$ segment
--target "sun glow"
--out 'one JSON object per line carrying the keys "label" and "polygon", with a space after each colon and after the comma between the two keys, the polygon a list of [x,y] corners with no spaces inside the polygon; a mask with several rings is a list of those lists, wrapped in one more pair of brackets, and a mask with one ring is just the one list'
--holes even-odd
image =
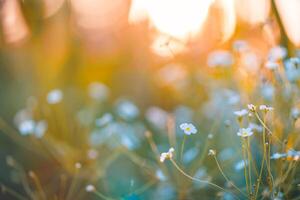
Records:
{"label": "sun glow", "polygon": [[155,28],[160,32],[168,35],[177,39],[185,40],[190,38],[196,35],[200,31],[203,24],[207,16],[210,6],[213,2],[213,0],[163,0],[165,1],[157,0],[133,0],[132,3],[129,16],[129,22],[137,22],[143,20],[148,19]]}
{"label": "sun glow", "polygon": [[299,47],[300,45],[300,28],[298,24],[299,24],[299,19],[300,15],[299,13],[300,5],[300,1],[298,0],[292,0],[286,1],[280,0],[276,0],[276,5],[278,8],[278,9],[280,16],[282,19],[283,24],[289,38],[294,44],[295,45]]}

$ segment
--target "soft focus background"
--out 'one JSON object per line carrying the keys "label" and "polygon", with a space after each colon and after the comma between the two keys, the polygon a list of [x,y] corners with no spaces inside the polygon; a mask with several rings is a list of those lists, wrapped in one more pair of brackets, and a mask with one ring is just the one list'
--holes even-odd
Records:
{"label": "soft focus background", "polygon": [[[175,182],[185,178],[175,175],[167,181],[156,181],[164,178],[156,163],[157,155],[151,151],[151,143],[145,132],[149,130],[160,152],[165,151],[171,145],[181,144],[182,136],[177,124],[187,121],[194,122],[199,131],[198,135],[187,143],[186,165],[191,163],[190,173],[210,171],[210,177],[217,173],[211,159],[207,158],[205,169],[200,168],[195,161],[199,152],[207,150],[205,146],[210,134],[217,135],[208,145],[223,153],[229,175],[242,185],[243,179],[232,165],[239,162],[239,155],[234,154],[240,143],[236,135],[237,126],[232,111],[242,108],[248,103],[270,103],[281,112],[277,122],[279,135],[291,131],[284,121],[289,118],[290,110],[299,103],[297,98],[291,101],[282,94],[287,88],[277,88],[270,72],[265,66],[270,57],[279,57],[281,65],[288,57],[300,56],[298,49],[300,42],[300,0],[294,0],[135,0],[0,0],[0,149],[0,182],[28,198],[31,190],[35,192],[35,179],[26,178],[28,171],[34,171],[49,199],[97,199],[94,195],[85,193],[85,184],[92,183],[97,185],[100,191],[111,197],[129,199],[196,199],[204,193],[208,199],[216,198],[207,190],[194,190],[187,195],[187,188],[192,188],[190,181]],[[27,134],[26,130],[32,128],[29,119],[39,122],[37,137]],[[297,84],[300,73],[293,70],[285,81]],[[294,138],[286,137],[290,146],[300,145]],[[83,170],[78,174],[73,165],[79,161]],[[9,162],[18,162],[21,168],[11,169]],[[1,193],[0,199],[15,199],[10,195]],[[299,191],[292,191],[291,196],[297,196]],[[222,183],[221,177],[215,180]],[[229,136],[233,139],[223,140]]]}

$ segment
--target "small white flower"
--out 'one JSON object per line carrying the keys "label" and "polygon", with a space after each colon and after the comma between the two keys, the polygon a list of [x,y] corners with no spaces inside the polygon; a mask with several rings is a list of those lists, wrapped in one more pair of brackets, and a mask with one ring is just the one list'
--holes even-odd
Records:
{"label": "small white flower", "polygon": [[95,191],[95,186],[90,184],[91,185],[87,185],[85,189],[86,189],[87,192],[91,192]]}
{"label": "small white flower", "polygon": [[35,126],[35,130],[34,135],[38,138],[42,138],[47,130],[48,125],[46,121],[45,120],[41,120],[41,121],[36,122]]}
{"label": "small white flower", "polygon": [[247,106],[249,110],[249,111],[254,112],[256,111],[256,106],[252,104],[248,104]]}
{"label": "small white flower", "polygon": [[97,158],[98,154],[98,152],[94,149],[89,149],[87,153],[88,158],[93,160]]}
{"label": "small white flower", "polygon": [[207,63],[209,67],[229,67],[234,63],[232,54],[228,51],[220,50],[212,52],[208,56]]}
{"label": "small white flower", "polygon": [[11,167],[14,167],[16,163],[13,157],[9,155],[6,157],[6,164]]}
{"label": "small white flower", "polygon": [[29,120],[24,120],[26,121],[22,121],[18,126],[18,130],[19,129],[21,135],[33,135],[37,138],[42,138],[45,133],[47,130],[47,122],[43,120],[39,121]]}
{"label": "small white flower", "polygon": [[208,133],[208,139],[213,139],[214,135],[210,133],[209,135]]}
{"label": "small white flower", "polygon": [[197,129],[196,128],[193,124],[189,123],[184,123],[180,125],[180,129],[182,129],[186,135],[196,134],[197,133]]}
{"label": "small white flower", "polygon": [[22,121],[19,125],[18,128],[20,132],[21,135],[28,135],[33,133],[35,128],[35,122],[32,120],[24,120],[26,121]]}
{"label": "small white flower", "polygon": [[300,58],[296,57],[292,57],[291,59],[290,57],[291,64],[292,62],[295,66],[300,65]]}
{"label": "small white flower", "polygon": [[248,114],[248,111],[245,109],[243,109],[239,111],[235,111],[234,114],[239,117],[242,117]]}
{"label": "small white flower", "polygon": [[271,157],[271,159],[275,159],[276,160],[281,158],[286,157],[286,154],[282,153],[274,153]]}
{"label": "small white flower", "polygon": [[75,164],[75,168],[78,169],[82,168],[82,164],[78,162],[76,163]]}
{"label": "small white flower", "polygon": [[298,108],[294,107],[293,109],[292,107],[291,114],[291,115],[295,120],[299,118],[300,114],[300,110]]}
{"label": "small white flower", "polygon": [[275,46],[277,47],[272,47],[274,48],[270,49],[269,55],[269,59],[275,61],[280,60],[286,57],[287,53],[287,49],[283,47],[279,46]]}
{"label": "small white flower", "polygon": [[62,99],[63,98],[63,94],[61,90],[57,89],[55,89],[51,91],[47,94],[47,102],[50,104],[55,104],[59,103]]}
{"label": "small white flower", "polygon": [[266,112],[274,110],[274,109],[275,108],[271,107],[265,105],[261,105],[260,104],[259,109]]}
{"label": "small white flower", "polygon": [[93,82],[89,84],[88,88],[89,96],[94,99],[97,100],[101,100],[99,101],[106,100],[108,98],[109,94],[109,90],[107,86],[101,83],[97,82]]}
{"label": "small white flower", "polygon": [[150,123],[162,129],[166,126],[168,118],[168,113],[162,109],[158,107],[150,107],[146,112],[146,114],[145,114],[147,121],[148,119]]}
{"label": "small white flower", "polygon": [[262,126],[255,123],[249,123],[249,129],[250,127],[253,131],[254,130],[258,132],[262,132],[263,131],[263,127]]}
{"label": "small white flower", "polygon": [[213,156],[217,155],[216,154],[216,150],[210,149],[208,155]]}
{"label": "small white flower", "polygon": [[248,48],[249,47],[247,42],[243,40],[236,40],[233,44],[233,49],[239,52],[243,52],[247,50]]}
{"label": "small white flower", "polygon": [[268,61],[267,63],[266,61],[265,67],[271,70],[275,70],[275,69],[279,68],[279,64],[276,62],[272,61]]}
{"label": "small white flower", "polygon": [[238,132],[237,133],[238,136],[243,137],[248,137],[252,135],[253,133],[252,129],[250,128],[240,128]]}
{"label": "small white flower", "polygon": [[95,124],[96,122],[96,125],[100,127],[104,126],[113,121],[113,117],[112,114],[108,113],[106,113],[100,118],[96,119]]}
{"label": "small white flower", "polygon": [[126,120],[132,120],[138,117],[140,112],[137,106],[132,102],[128,100],[122,100],[118,102],[116,109],[117,112],[120,117]]}
{"label": "small white flower", "polygon": [[175,151],[173,147],[171,148],[170,148],[168,152],[161,153],[160,160],[160,162],[163,162],[167,159],[172,159],[173,157],[173,152]]}

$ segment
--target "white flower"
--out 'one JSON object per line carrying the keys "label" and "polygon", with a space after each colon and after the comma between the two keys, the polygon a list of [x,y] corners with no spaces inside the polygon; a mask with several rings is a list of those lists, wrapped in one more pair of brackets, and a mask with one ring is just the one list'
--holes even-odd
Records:
{"label": "white flower", "polygon": [[96,119],[95,123],[96,123],[97,126],[101,127],[108,124],[109,123],[113,121],[113,117],[110,113],[106,113],[100,118]]}
{"label": "white flower", "polygon": [[208,139],[213,139],[214,135],[210,133],[209,135],[208,133],[208,137],[207,135]]}
{"label": "white flower", "polygon": [[138,108],[135,104],[128,100],[122,100],[118,102],[116,110],[119,116],[124,119],[127,120],[132,120],[138,117],[139,113],[140,113]]}
{"label": "white flower", "polygon": [[146,115],[146,119],[154,125],[162,129],[165,128],[166,124],[167,124],[168,114],[167,112],[158,107],[150,107],[146,112],[145,117]]}
{"label": "white flower", "polygon": [[212,52],[208,56],[207,63],[209,67],[229,67],[234,63],[232,54],[228,51],[220,50]]}
{"label": "white flower", "polygon": [[256,111],[256,106],[252,104],[248,104],[247,106],[249,110],[249,111],[254,112]]}
{"label": "white flower", "polygon": [[75,164],[75,168],[78,169],[82,168],[82,164],[78,162],[76,163]]}
{"label": "white flower", "polygon": [[275,69],[279,68],[279,64],[276,62],[272,61],[268,61],[265,63],[265,67],[271,70],[275,70]]}
{"label": "white flower", "polygon": [[253,133],[252,129],[250,128],[240,128],[238,132],[237,133],[238,136],[243,137],[248,137],[252,135]]}
{"label": "white flower", "polygon": [[55,104],[59,103],[62,99],[63,98],[63,94],[61,90],[57,89],[55,89],[51,91],[47,94],[47,102],[50,104]]}
{"label": "white flower", "polygon": [[245,109],[243,109],[239,111],[235,111],[234,114],[239,117],[242,117],[248,114],[248,111]]}
{"label": "white flower", "polygon": [[253,131],[254,130],[258,132],[262,132],[263,131],[263,127],[262,126],[255,123],[249,123],[249,129],[250,127]]}
{"label": "white flower", "polygon": [[290,58],[291,63],[292,63],[297,66],[298,65],[300,64],[300,58],[296,57],[291,57],[293,58]]}
{"label": "white flower", "polygon": [[97,100],[101,100],[99,101],[106,100],[108,98],[109,94],[109,90],[107,86],[101,83],[97,82],[93,82],[89,84],[88,88],[89,96],[94,99]]}
{"label": "white flower", "polygon": [[286,155],[285,153],[274,153],[271,157],[271,159],[275,159],[276,160],[287,156]]}
{"label": "white flower", "polygon": [[233,44],[233,49],[239,52],[243,52],[247,50],[248,49],[248,45],[246,41],[242,40],[236,40]]}
{"label": "white flower", "polygon": [[271,107],[265,105],[261,105],[260,104],[259,109],[266,112],[274,110],[274,109],[275,108]]}
{"label": "white flower", "polygon": [[298,119],[300,115],[300,112],[298,108],[294,107],[294,109],[293,107],[291,111],[291,115],[294,119]]}
{"label": "white flower", "polygon": [[274,48],[270,49],[269,55],[269,59],[275,61],[280,60],[286,57],[287,53],[287,49],[283,47],[279,46],[275,46],[277,47],[272,47]]}
{"label": "white flower", "polygon": [[91,192],[95,191],[95,186],[90,184],[91,185],[87,185],[85,189],[86,189],[87,192]]}
{"label": "white flower", "polygon": [[47,129],[47,122],[43,120],[39,121],[35,121],[30,119],[31,120],[27,120],[20,122],[20,124],[18,126],[19,131],[21,135],[33,135],[37,137],[38,138],[42,138],[45,133]]}
{"label": "white flower", "polygon": [[186,135],[196,134],[197,133],[197,129],[196,128],[193,124],[189,123],[184,123],[180,125],[180,129],[182,129]]}
{"label": "white flower", "polygon": [[217,155],[216,154],[216,150],[210,149],[208,155],[213,156]]}
{"label": "white flower", "polygon": [[98,152],[94,149],[89,149],[87,153],[88,158],[94,160],[92,159],[96,159],[98,155]]}
{"label": "white flower", "polygon": [[171,148],[170,148],[168,152],[161,153],[160,160],[160,162],[163,162],[167,159],[172,159],[173,157],[173,152],[175,151],[173,147]]}
{"label": "white flower", "polygon": [[33,133],[35,128],[35,122],[32,120],[24,120],[26,121],[22,121],[19,125],[18,128],[20,132],[21,135],[28,135]]}
{"label": "white flower", "polygon": [[38,138],[42,138],[47,130],[48,126],[47,122],[43,120],[36,122],[35,127],[34,135]]}

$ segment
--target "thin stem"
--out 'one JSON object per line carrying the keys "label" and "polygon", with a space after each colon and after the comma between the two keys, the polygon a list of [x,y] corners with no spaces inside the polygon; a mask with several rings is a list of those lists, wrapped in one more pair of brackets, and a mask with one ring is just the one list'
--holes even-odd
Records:
{"label": "thin stem", "polygon": [[[271,180],[272,183],[270,183],[270,189],[272,192],[272,188],[274,184],[274,182],[273,177],[271,171],[270,162],[267,160],[271,158],[267,158],[268,156],[267,152],[266,139],[266,138],[264,140],[264,144],[265,158],[267,168],[268,172],[268,175]],[[259,121],[268,132],[269,132],[268,137],[271,135],[276,139],[283,145],[284,145],[284,143],[280,141],[277,137],[273,135],[271,131],[267,126],[265,122],[265,117],[267,116],[264,116],[264,121],[262,120],[257,112],[255,112],[255,115]],[[270,143],[267,144],[270,146]],[[265,137],[266,137],[266,133],[265,135],[264,133]],[[270,150],[268,148],[268,150],[269,152]],[[270,140],[269,138],[268,142]],[[267,147],[269,148],[271,147]]]}
{"label": "thin stem", "polygon": [[151,132],[149,131],[148,130],[145,134],[148,141],[152,150],[155,154],[156,156],[156,160],[162,170],[164,174],[168,174],[170,173],[167,169],[165,165],[164,165],[160,162],[159,157],[160,154],[157,146],[154,140]]}
{"label": "thin stem", "polygon": [[92,192],[96,195],[96,196],[102,198],[100,199],[109,200],[116,200],[113,198],[111,198],[104,195],[100,192],[96,190]]}
{"label": "thin stem", "polygon": [[47,199],[45,193],[39,180],[35,173],[32,171],[29,172],[29,178],[30,176],[33,180],[40,195],[41,199],[47,200],[45,199]]}
{"label": "thin stem", "polygon": [[186,134],[184,134],[183,142],[182,143],[181,148],[180,159],[182,163],[183,161],[183,153],[186,139]]}
{"label": "thin stem", "polygon": [[268,131],[268,134],[272,135],[277,141],[279,143],[282,145],[284,145],[284,143],[278,138],[274,135],[273,135],[272,131],[268,128],[266,124],[261,118],[257,112],[255,110],[255,115],[256,117],[264,128]]}
{"label": "thin stem", "polygon": [[232,181],[226,176],[219,163],[217,159],[216,155],[213,155],[214,158],[216,162],[218,168],[221,173],[227,182],[228,182],[238,191],[243,195],[247,197],[247,195],[236,186],[233,181]]}
{"label": "thin stem", "polygon": [[250,196],[250,193],[248,181],[248,177],[247,168],[246,164],[248,164],[246,161],[246,159],[247,155],[246,157],[245,146],[243,139],[242,142],[242,150],[244,165],[244,173],[246,185],[247,191]]}
{"label": "thin stem", "polygon": [[0,182],[1,188],[1,192],[3,193],[7,192],[9,194],[13,196],[19,200],[28,200],[28,199],[24,197],[20,194],[16,192],[10,188],[1,183]]}
{"label": "thin stem", "polygon": [[[256,200],[257,196],[261,180],[262,176],[262,174],[264,166],[265,158],[266,154],[265,145],[266,141],[265,143],[265,136],[266,132],[265,134],[266,130],[264,126],[263,127],[263,159],[262,157],[260,172],[259,177],[257,181],[257,185],[255,194],[255,198]],[[264,116],[264,120],[265,122],[265,118]]]}
{"label": "thin stem", "polygon": [[289,165],[287,170],[283,175],[279,182],[279,183],[283,183],[286,179],[288,176],[290,172],[294,167],[294,162],[291,162]]}
{"label": "thin stem", "polygon": [[21,181],[21,183],[25,191],[30,197],[31,199],[35,199],[35,195],[31,189],[29,185],[29,183],[27,179],[27,176],[23,168],[17,163],[15,167],[15,168],[19,173]]}
{"label": "thin stem", "polygon": [[72,196],[72,194],[74,190],[77,183],[77,177],[79,172],[79,168],[75,168],[75,173],[73,179],[72,178],[71,184],[67,193],[66,200],[70,199]]}
{"label": "thin stem", "polygon": [[[293,168],[291,173],[291,177],[294,177],[294,175],[297,171],[298,162],[296,162]],[[286,190],[286,194],[288,194],[292,186],[292,184],[288,184],[288,188]]]}
{"label": "thin stem", "polygon": [[247,137],[245,142],[247,147],[246,149],[247,149],[248,166],[249,179],[250,185],[250,196],[252,196],[252,183],[251,168],[251,158],[250,160],[251,156],[250,142],[250,138],[248,137]]}
{"label": "thin stem", "polygon": [[[216,188],[225,192],[229,192],[223,188],[222,187],[218,185],[208,181],[195,178],[189,175],[182,170],[173,159],[170,159],[172,163],[178,171],[182,173],[183,175],[192,180],[200,183],[207,184],[211,186]],[[232,193],[237,199],[239,199],[236,195]]]}
{"label": "thin stem", "polygon": [[255,115],[264,128],[270,133],[268,134],[272,134],[272,132],[267,126],[265,122],[265,120],[264,122],[256,111],[255,110]]}
{"label": "thin stem", "polygon": [[156,183],[156,180],[151,180],[153,181],[150,181],[146,184],[140,188],[139,188],[133,192],[135,193],[133,194],[137,194],[137,195],[141,194]]}
{"label": "thin stem", "polygon": [[268,136],[267,135],[268,141],[268,150],[267,159],[266,163],[267,161],[268,172],[272,182],[271,184],[272,184],[271,188],[273,187],[274,183],[273,177],[271,169],[271,162],[270,164],[271,157],[270,159],[271,155],[270,157],[271,147],[271,138]]}
{"label": "thin stem", "polygon": [[[148,138],[148,141],[152,150],[155,154],[157,158],[158,158],[160,154],[158,150],[157,146],[154,141],[152,135],[152,133],[148,131],[145,133],[147,140]],[[158,160],[159,162],[159,159]]]}
{"label": "thin stem", "polygon": [[195,171],[196,170],[198,166],[202,164],[205,158],[206,154],[207,155],[206,151],[207,153],[209,145],[210,143],[210,141],[207,136],[207,139],[206,139],[204,147],[202,152],[200,156],[200,159],[197,159],[196,163],[194,164],[193,165],[191,169],[191,171]]}

